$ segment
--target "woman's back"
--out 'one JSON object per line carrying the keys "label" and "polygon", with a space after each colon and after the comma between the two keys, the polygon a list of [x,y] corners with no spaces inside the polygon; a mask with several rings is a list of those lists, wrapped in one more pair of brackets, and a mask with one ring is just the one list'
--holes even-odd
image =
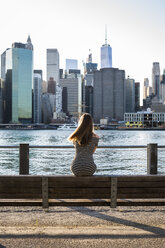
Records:
{"label": "woman's back", "polygon": [[76,149],[76,156],[85,156],[90,157],[92,156],[93,158],[93,154],[95,150],[95,148],[98,144],[98,142],[99,138],[97,136],[93,136],[91,140],[88,145],[84,146],[78,144],[78,142],[75,142],[74,145]]}
{"label": "woman's back", "polygon": [[93,159],[93,154],[98,144],[98,142],[99,138],[95,135],[93,135],[91,140],[90,140],[88,145],[83,146],[78,144],[78,142],[74,142],[74,145],[76,150],[75,157],[72,163],[71,168],[72,172],[77,176],[89,176],[93,175],[96,170],[96,166]]}
{"label": "woman's back", "polygon": [[76,150],[75,157],[72,163],[71,168],[71,170],[75,176],[89,176],[93,175],[96,170],[96,166],[93,160],[93,154],[98,144],[99,137],[93,132],[94,128],[94,127],[91,115],[87,113],[84,113],[81,117],[79,121],[79,124],[76,130],[70,135],[68,139],[73,142],[74,145]]}

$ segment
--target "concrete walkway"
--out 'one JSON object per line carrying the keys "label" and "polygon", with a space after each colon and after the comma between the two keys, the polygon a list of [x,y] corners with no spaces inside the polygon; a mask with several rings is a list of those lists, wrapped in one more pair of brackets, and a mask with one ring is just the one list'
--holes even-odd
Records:
{"label": "concrete walkway", "polygon": [[32,247],[41,248],[57,247],[59,248],[64,247],[68,248],[95,247],[101,248],[108,247],[118,248],[122,247],[130,248],[128,247],[139,248],[148,247],[161,248],[165,247],[165,207],[118,207],[117,209],[113,210],[107,207],[53,207],[45,211],[41,208],[19,207],[0,207],[0,247],[14,248],[17,247],[21,248]]}

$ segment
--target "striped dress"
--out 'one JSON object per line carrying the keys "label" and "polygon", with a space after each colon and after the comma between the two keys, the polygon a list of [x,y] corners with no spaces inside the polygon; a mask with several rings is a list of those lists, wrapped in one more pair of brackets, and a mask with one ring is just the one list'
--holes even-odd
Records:
{"label": "striped dress", "polygon": [[90,176],[94,174],[96,170],[96,166],[93,159],[93,155],[95,148],[98,144],[99,138],[95,136],[93,136],[91,141],[90,141],[88,145],[84,146],[80,146],[77,142],[74,142],[75,150],[76,148],[76,153],[73,161],[71,165],[71,169],[72,173],[76,176]]}

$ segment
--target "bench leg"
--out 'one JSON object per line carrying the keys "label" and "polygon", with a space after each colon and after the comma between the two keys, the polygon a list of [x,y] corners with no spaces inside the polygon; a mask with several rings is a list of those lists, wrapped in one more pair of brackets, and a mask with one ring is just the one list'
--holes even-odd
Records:
{"label": "bench leg", "polygon": [[48,177],[42,177],[42,207],[44,208],[48,208],[49,207],[48,196]]}
{"label": "bench leg", "polygon": [[112,208],[116,208],[117,204],[117,177],[111,177],[111,203],[110,207]]}

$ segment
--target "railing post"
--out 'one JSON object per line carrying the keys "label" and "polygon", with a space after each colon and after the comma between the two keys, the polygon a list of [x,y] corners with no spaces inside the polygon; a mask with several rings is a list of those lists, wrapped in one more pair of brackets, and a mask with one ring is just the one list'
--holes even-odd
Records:
{"label": "railing post", "polygon": [[19,149],[19,174],[22,175],[28,175],[29,173],[29,144],[20,144]]}
{"label": "railing post", "polygon": [[147,144],[147,174],[157,174],[157,144]]}

